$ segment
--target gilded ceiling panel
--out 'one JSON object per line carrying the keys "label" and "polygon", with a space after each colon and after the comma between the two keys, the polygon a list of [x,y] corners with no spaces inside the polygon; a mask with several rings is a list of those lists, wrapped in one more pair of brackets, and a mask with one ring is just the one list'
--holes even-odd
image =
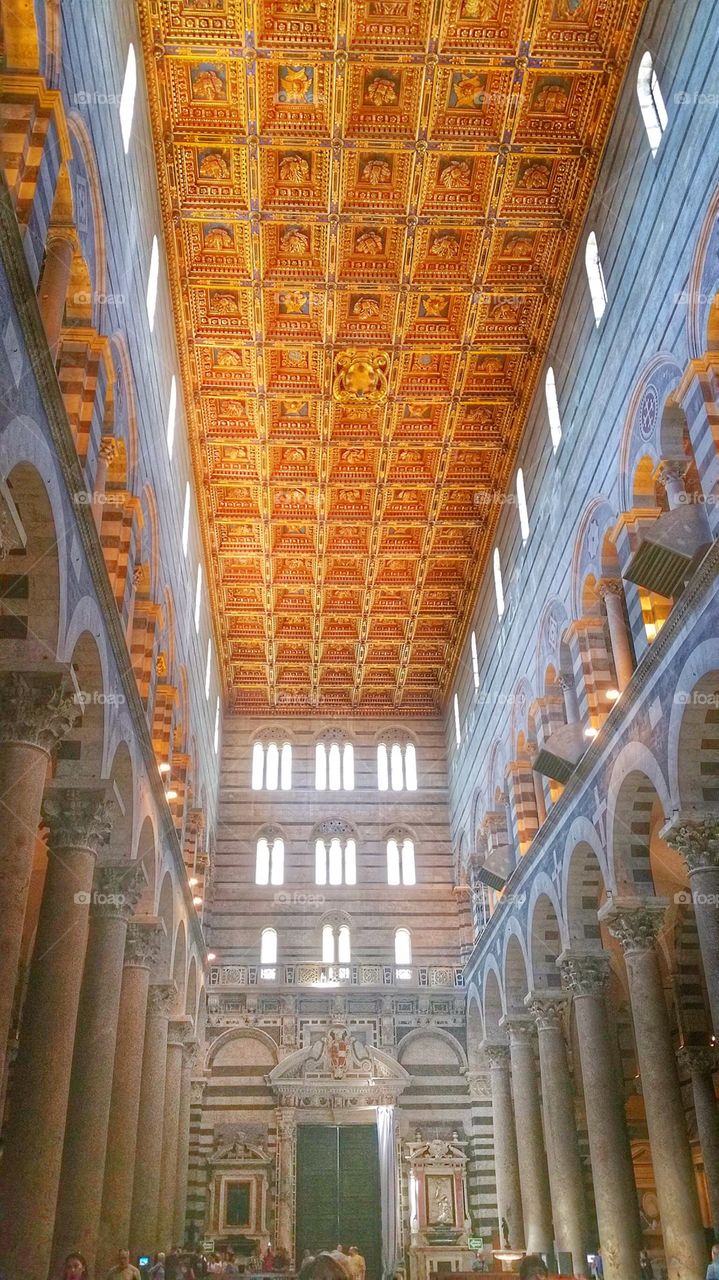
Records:
{"label": "gilded ceiling panel", "polygon": [[427,715],[440,705],[452,675],[511,469],[643,6],[643,0],[138,0],[173,298],[197,486],[211,572],[210,586],[231,706],[248,712]]}

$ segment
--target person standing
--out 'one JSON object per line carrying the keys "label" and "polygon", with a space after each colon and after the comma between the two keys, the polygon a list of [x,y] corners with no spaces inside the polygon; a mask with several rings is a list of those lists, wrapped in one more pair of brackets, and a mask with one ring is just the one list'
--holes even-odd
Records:
{"label": "person standing", "polygon": [[[62,1276],[62,1280],[87,1280],[88,1273],[86,1260],[80,1253],[72,1253],[67,1256],[63,1265]],[[4,1276],[4,1271],[0,1275]]]}
{"label": "person standing", "polygon": [[711,1256],[711,1261],[708,1266],[706,1273],[706,1280],[719,1280],[719,1244],[712,1245]]}
{"label": "person standing", "polygon": [[355,1245],[349,1247],[348,1262],[353,1280],[365,1280],[366,1268],[365,1258],[361,1254],[357,1246]]}
{"label": "person standing", "polygon": [[130,1255],[128,1249],[120,1249],[118,1252],[118,1261],[116,1265],[111,1268],[107,1274],[107,1280],[141,1280],[140,1272],[135,1266],[130,1263]]}
{"label": "person standing", "polygon": [[522,1260],[519,1270],[519,1274],[520,1280],[544,1280],[549,1275],[548,1270],[541,1256],[537,1254],[527,1254]]}
{"label": "person standing", "polygon": [[150,1280],[166,1280],[165,1253],[161,1252],[156,1255],[156,1259],[154,1264],[149,1271]]}

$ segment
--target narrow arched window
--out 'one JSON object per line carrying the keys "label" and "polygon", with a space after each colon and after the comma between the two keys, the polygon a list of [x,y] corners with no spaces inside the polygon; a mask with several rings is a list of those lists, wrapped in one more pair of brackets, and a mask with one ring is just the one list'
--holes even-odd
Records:
{"label": "narrow arched window", "polygon": [[119,116],[124,153],[128,153],[131,136],[137,83],[137,74],[136,57],[134,46],[131,42],[128,48],[124,77],[119,106]]}
{"label": "narrow arched window", "polygon": [[281,746],[275,742],[264,743],[258,740],[253,746],[251,772],[251,789],[273,791],[279,789],[286,791],[291,790],[292,751],[291,744],[285,741]]}
{"label": "narrow arched window", "polygon": [[256,868],[255,883],[259,885],[281,885],[284,881],[284,841],[278,837],[274,837],[271,841],[264,836],[258,840],[256,850]]}
{"label": "narrow arched window", "polygon": [[411,965],[412,959],[411,934],[406,928],[401,928],[396,930],[395,935],[395,964],[399,966],[402,965]]}
{"label": "narrow arched window", "polygon": [[387,843],[387,877],[389,886],[410,885],[416,884],[415,856],[413,841],[407,836],[400,841],[397,837],[390,837]]}
{"label": "narrow arched window", "polygon": [[274,980],[276,976],[276,967],[278,950],[277,943],[277,931],[273,928],[262,929],[260,941],[260,955],[261,977],[266,980]]}
{"label": "narrow arched window", "polygon": [[171,382],[167,421],[166,438],[169,458],[172,459],[174,444],[177,404],[177,386],[176,377],[173,375]]}
{"label": "narrow arched window", "polygon": [[251,786],[253,790],[261,790],[263,786],[264,770],[264,748],[262,742],[255,742],[253,747],[252,760]]}
{"label": "narrow arched window", "polygon": [[389,744],[381,741],[378,745],[377,756],[377,775],[378,789],[386,792],[391,786],[392,791],[417,790],[417,771],[416,752],[413,742],[404,743],[396,742]]}
{"label": "narrow arched window", "polygon": [[555,375],[551,365],[547,371],[545,379],[545,395],[553,449],[555,452],[562,438],[562,429],[556,387]]}
{"label": "narrow arched window", "polygon": [[207,700],[209,698],[212,668],[212,639],[210,636],[208,640],[206,661],[205,682],[205,694]]}
{"label": "narrow arched window", "polygon": [[[351,944],[350,929],[348,925],[327,923],[322,927],[322,963],[348,965],[351,960]],[[342,977],[346,975],[341,973],[336,976]]]}
{"label": "narrow arched window", "polygon": [[653,157],[657,152],[668,123],[668,115],[650,51],[645,51],[640,63],[637,80],[637,95],[648,139]]}
{"label": "narrow arched window", "polygon": [[315,786],[317,790],[354,790],[354,766],[353,743],[334,741],[328,745],[323,741],[316,743],[315,774]]}
{"label": "narrow arched window", "polygon": [[496,602],[497,614],[500,619],[503,615],[505,608],[504,596],[499,549],[495,547],[493,555],[493,570]]}
{"label": "narrow arched window", "polygon": [[526,543],[529,536],[529,523],[524,480],[522,468],[519,468],[517,473],[516,484],[517,499],[521,533],[523,543]]}
{"label": "narrow arched window", "polygon": [[219,694],[216,701],[216,707],[213,744],[214,746],[214,753],[217,754],[219,747],[220,725],[220,718],[221,706]]}
{"label": "narrow arched window", "polygon": [[472,630],[471,637],[471,652],[473,681],[475,690],[479,688],[480,679],[479,674],[478,652],[477,647],[476,633]]}
{"label": "narrow arched window", "polygon": [[607,305],[608,297],[596,236],[592,230],[589,235],[586,246],[585,255],[585,263],[595,321],[595,325],[599,325]]}
{"label": "narrow arched window", "polygon": [[195,631],[199,633],[201,606],[202,598],[202,581],[203,577],[202,568],[202,564],[198,563],[197,569],[195,601],[194,618]]}
{"label": "narrow arched window", "polygon": [[154,328],[159,276],[159,246],[157,236],[153,236],[146,297],[146,305],[150,331],[152,332]]}
{"label": "narrow arched window", "polygon": [[182,547],[184,555],[187,556],[189,543],[189,529],[191,502],[191,490],[189,480],[186,484],[183,514],[182,531]]}
{"label": "narrow arched window", "polygon": [[455,692],[453,703],[454,715],[455,738],[457,748],[461,743],[461,726],[459,704],[458,696]]}
{"label": "narrow arched window", "polygon": [[334,836],[329,839],[318,837],[315,843],[315,884],[338,886],[356,884],[356,844],[353,838]]}

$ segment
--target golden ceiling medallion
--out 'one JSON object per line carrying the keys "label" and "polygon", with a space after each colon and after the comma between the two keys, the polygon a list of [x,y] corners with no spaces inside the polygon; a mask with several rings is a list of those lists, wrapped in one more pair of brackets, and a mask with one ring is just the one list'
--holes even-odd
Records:
{"label": "golden ceiling medallion", "polygon": [[333,399],[340,404],[349,404],[359,402],[377,404],[385,401],[388,393],[389,356],[384,352],[374,349],[355,350],[350,349],[337,354],[334,364]]}

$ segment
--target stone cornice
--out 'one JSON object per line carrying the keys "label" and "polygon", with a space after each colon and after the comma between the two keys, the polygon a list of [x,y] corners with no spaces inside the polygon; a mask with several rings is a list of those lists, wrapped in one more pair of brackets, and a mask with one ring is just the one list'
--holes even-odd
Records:
{"label": "stone cornice", "polygon": [[[642,702],[649,686],[663,664],[667,654],[693,610],[702,604],[719,572],[719,539],[706,552],[690,582],[637,667],[618,701],[613,704],[596,738],[590,741],[558,800],[553,805],[529,848],[507,883],[507,894],[511,898],[528,882],[536,867],[547,854],[558,834],[569,825],[569,814],[580,797],[586,784],[609,756],[622,732],[631,721]],[[480,936],[465,967],[468,982],[478,968],[511,911],[511,906],[500,903]]]}
{"label": "stone cornice", "polygon": [[179,840],[156,761],[149,728],[135,679],[123,627],[107,573],[102,548],[90,505],[72,504],[70,494],[86,490],[87,486],[74,443],[61,390],[38,309],[35,292],[4,175],[0,175],[0,257],[14,297],[24,301],[16,310],[30,363],[46,413],[54,448],[66,485],[68,505],[72,510],[115,662],[118,680],[125,698],[125,708],[132,722],[146,770],[148,785],[153,797],[166,847],[173,861],[185,903],[189,928],[202,961],[206,960],[206,946],[188,883]]}

